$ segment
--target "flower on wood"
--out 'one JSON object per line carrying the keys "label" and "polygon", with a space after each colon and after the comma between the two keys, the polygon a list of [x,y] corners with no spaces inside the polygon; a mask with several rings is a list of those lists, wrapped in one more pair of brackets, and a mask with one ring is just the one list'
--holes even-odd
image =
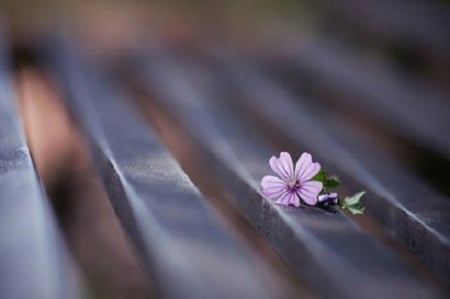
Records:
{"label": "flower on wood", "polygon": [[309,205],[316,205],[318,202],[318,196],[323,188],[323,183],[312,179],[318,174],[321,169],[320,164],[312,161],[312,156],[308,153],[302,153],[300,157],[294,166],[292,158],[290,154],[286,152],[281,152],[279,158],[273,156],[269,162],[271,168],[279,177],[270,175],[264,177],[261,182],[262,190],[263,194],[267,197],[274,200],[277,204],[286,205],[292,205],[296,207],[300,206],[302,200]]}

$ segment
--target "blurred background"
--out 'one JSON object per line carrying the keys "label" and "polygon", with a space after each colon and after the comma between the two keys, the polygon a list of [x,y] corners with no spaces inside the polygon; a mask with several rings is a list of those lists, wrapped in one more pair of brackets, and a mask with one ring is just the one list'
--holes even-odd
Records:
{"label": "blurred background", "polygon": [[[450,125],[450,2],[445,0],[321,0],[312,1],[278,0],[220,0],[155,1],[135,0],[49,1],[0,0],[0,19],[8,34],[12,51],[15,85],[21,112],[31,150],[71,249],[81,267],[95,298],[150,298],[154,291],[135,251],[117,220],[93,168],[83,135],[62,102],[63,95],[57,81],[46,69],[36,52],[41,42],[64,27],[79,48],[120,76],[127,74],[122,65],[143,46],[176,53],[189,63],[206,62],[201,56],[213,49],[226,49],[260,65],[297,94],[306,95],[305,105],[311,108],[317,120],[334,119],[330,124],[348,132],[359,131],[364,137],[364,143],[374,147],[425,181],[444,196],[450,196]],[[146,112],[151,124],[156,127],[162,139],[219,212],[270,265],[286,283],[289,294],[301,294],[305,297],[314,297],[307,288],[295,279],[292,273],[252,227],[233,208],[223,204],[224,191],[205,175],[193,142],[184,136],[163,111],[154,106]]]}
{"label": "blurred background", "polygon": [[249,39],[255,31],[267,33],[271,31],[282,32],[286,34],[299,34],[298,30],[326,33],[352,44],[360,51],[368,51],[375,55],[381,55],[395,65],[424,73],[431,77],[443,80],[443,84],[448,83],[448,56],[449,45],[448,36],[449,2],[444,0],[423,1],[419,0],[408,1],[404,0],[389,1],[323,0],[315,1],[271,0],[253,1],[249,0],[211,1],[194,0],[188,1],[147,1],[143,0],[121,1],[104,0],[86,1],[28,1],[2,0],[2,11],[13,29],[19,31],[37,30],[46,26],[54,26],[59,20],[79,27],[84,34],[97,34],[107,40],[121,39],[132,34],[150,32],[162,32],[180,37],[205,36],[213,36],[217,33],[230,37]]}

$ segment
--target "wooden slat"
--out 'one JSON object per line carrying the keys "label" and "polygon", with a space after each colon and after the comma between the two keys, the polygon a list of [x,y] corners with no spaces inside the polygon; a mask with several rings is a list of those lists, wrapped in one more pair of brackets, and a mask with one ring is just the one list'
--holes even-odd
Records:
{"label": "wooden slat", "polygon": [[439,297],[439,291],[428,285],[423,281],[421,276],[408,266],[404,264],[339,211],[328,213],[316,208],[297,209],[289,207],[278,206],[261,195],[259,183],[261,178],[269,172],[268,161],[272,153],[263,140],[244,125],[244,119],[237,116],[237,112],[222,104],[223,99],[219,96],[225,89],[208,97],[185,80],[190,75],[182,72],[176,65],[162,55],[157,55],[143,63],[142,59],[138,60],[139,65],[136,69],[145,79],[149,94],[163,107],[175,117],[209,154],[211,166],[238,199],[236,204],[250,221],[268,240],[292,268],[321,294],[327,297],[362,298]]}
{"label": "wooden slat", "polygon": [[[293,38],[287,42],[278,41],[281,51],[290,58],[283,64],[296,72],[300,79],[307,80],[311,91],[317,93],[328,92],[336,96],[326,97],[354,109],[363,109],[365,115],[377,123],[401,135],[407,136],[436,151],[444,157],[450,160],[450,140],[442,137],[442,132],[450,128],[450,120],[448,113],[450,106],[448,99],[444,92],[431,88],[428,83],[409,77],[405,74],[398,73],[382,63],[360,55],[342,44],[332,40],[318,37],[305,36],[300,39]],[[272,60],[272,62],[283,65],[281,61]]]}
{"label": "wooden slat", "polygon": [[171,298],[271,298],[274,294],[261,273],[261,268],[250,255],[229,233],[219,222],[214,212],[174,159],[161,144],[154,132],[149,129],[139,115],[122,101],[123,96],[117,88],[94,75],[92,69],[87,71],[81,67],[81,60],[67,46],[63,46],[54,53],[59,75],[65,88],[69,106],[78,118],[82,127],[89,137],[93,149],[94,159],[116,212],[125,228],[137,244],[146,261],[148,268],[158,285],[161,296]]}
{"label": "wooden slat", "polygon": [[9,66],[4,36],[0,33],[0,217],[1,221],[0,232],[0,297],[6,299],[29,298],[45,299],[74,298],[80,298],[82,292],[76,269],[68,252],[45,193],[36,172],[29,150],[17,110]]}
{"label": "wooden slat", "polygon": [[[333,115],[327,114],[314,119],[312,111],[301,105],[301,99],[296,98],[290,93],[262,74],[251,69],[239,66],[242,62],[229,62],[230,78],[236,78],[235,82],[246,96],[242,98],[258,113],[259,113],[270,123],[299,146],[310,148],[321,160],[334,167],[360,188],[368,190],[374,196],[368,196],[366,200],[369,214],[373,215],[385,228],[388,232],[392,232],[395,237],[417,255],[439,276],[445,280],[450,273],[450,204],[449,200],[406,171],[392,164],[374,148],[364,146],[364,141],[350,134],[348,129],[337,131],[322,126]],[[286,128],[296,128],[291,130]]]}

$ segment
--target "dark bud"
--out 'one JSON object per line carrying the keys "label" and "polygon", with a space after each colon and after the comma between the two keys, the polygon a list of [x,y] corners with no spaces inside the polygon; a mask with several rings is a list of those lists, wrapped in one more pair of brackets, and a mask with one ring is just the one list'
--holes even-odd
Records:
{"label": "dark bud", "polygon": [[332,193],[325,193],[318,196],[318,201],[319,205],[327,206],[330,205],[337,205],[338,203],[338,194],[334,192]]}

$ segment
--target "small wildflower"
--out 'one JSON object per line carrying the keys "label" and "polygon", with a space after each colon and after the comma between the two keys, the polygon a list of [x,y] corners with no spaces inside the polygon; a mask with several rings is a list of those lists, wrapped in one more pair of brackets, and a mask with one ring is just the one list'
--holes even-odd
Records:
{"label": "small wildflower", "polygon": [[347,210],[353,214],[363,214],[366,208],[361,204],[361,199],[366,192],[359,192],[352,196],[348,196],[341,200],[335,191],[341,183],[338,177],[333,175],[329,176],[327,172],[321,168],[321,164],[312,162],[312,156],[308,153],[302,153],[300,157],[294,166],[292,158],[290,154],[286,152],[281,152],[279,158],[273,156],[269,162],[271,168],[279,177],[270,175],[263,177],[261,182],[262,192],[265,196],[275,201],[275,203],[282,205],[291,205],[296,207],[300,206],[302,201],[309,205],[322,207],[337,206],[343,210]]}
{"label": "small wildflower", "polygon": [[286,205],[292,205],[298,208],[301,203],[300,198],[309,205],[316,205],[318,201],[318,196],[323,188],[322,182],[312,180],[319,172],[321,168],[320,163],[313,163],[311,154],[305,152],[299,158],[294,167],[292,158],[290,154],[283,151],[277,159],[274,155],[269,162],[271,168],[279,177],[269,175],[264,177],[261,182],[262,189],[263,194],[267,197],[274,200],[277,204]]}

